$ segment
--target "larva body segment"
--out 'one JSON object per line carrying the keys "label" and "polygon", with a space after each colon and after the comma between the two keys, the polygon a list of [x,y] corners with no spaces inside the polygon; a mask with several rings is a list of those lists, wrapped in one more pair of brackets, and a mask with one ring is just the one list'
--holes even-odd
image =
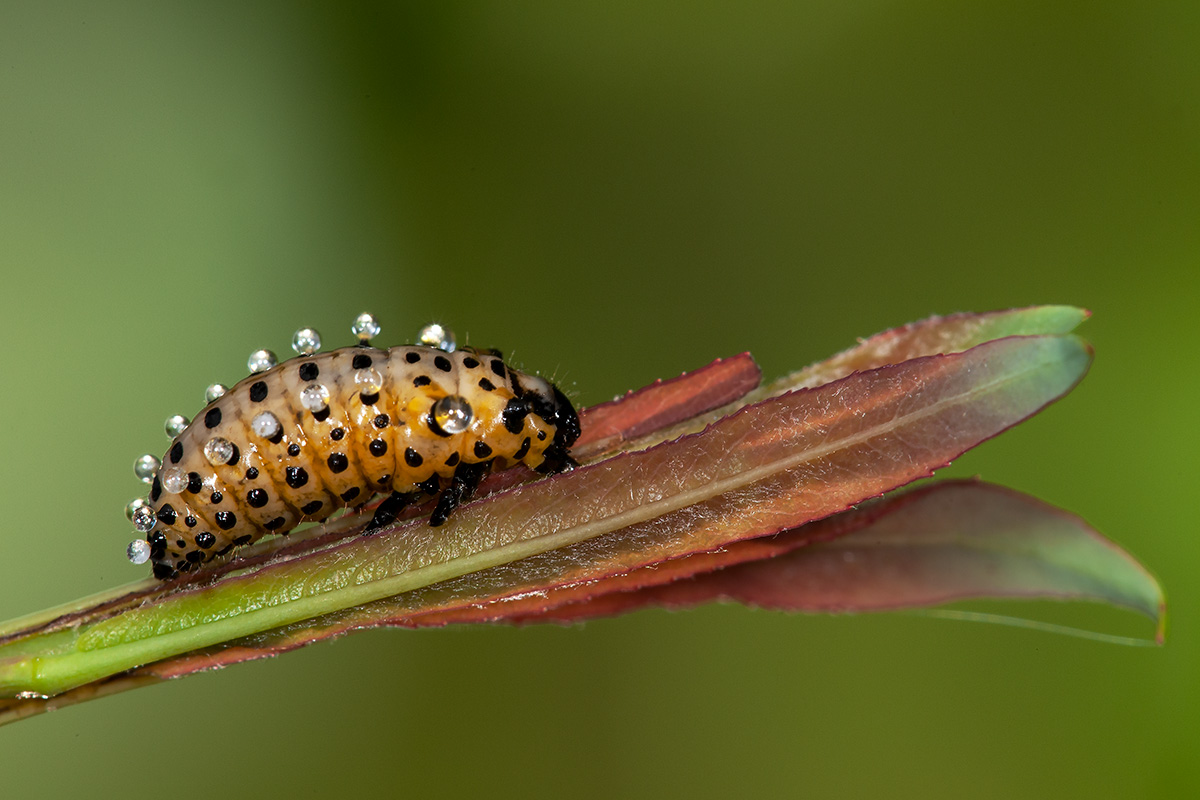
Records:
{"label": "larva body segment", "polygon": [[145,535],[155,576],[165,579],[197,568],[269,533],[286,533],[303,522],[323,519],[343,506],[363,504],[378,493],[391,493],[375,520],[383,525],[407,502],[442,491],[431,525],[440,523],[488,470],[523,463],[542,472],[557,472],[572,464],[567,451],[578,435],[578,419],[569,401],[548,381],[516,371],[491,352],[466,349],[451,352],[415,344],[387,349],[357,346],[297,357],[248,377],[207,406],[175,438],[152,479],[148,506],[154,525]]}

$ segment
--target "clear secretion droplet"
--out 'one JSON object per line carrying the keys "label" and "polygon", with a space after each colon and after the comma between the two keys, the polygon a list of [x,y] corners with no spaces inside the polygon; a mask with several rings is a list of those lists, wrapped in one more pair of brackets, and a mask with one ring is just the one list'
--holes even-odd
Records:
{"label": "clear secretion droplet", "polygon": [[354,375],[355,384],[358,391],[369,395],[376,394],[381,390],[383,382],[381,374],[374,368],[357,370]]}
{"label": "clear secretion droplet", "polygon": [[143,533],[150,531],[155,526],[156,522],[154,511],[148,506],[143,506],[134,513],[132,520],[136,529]]}
{"label": "clear secretion droplet", "polygon": [[447,434],[458,434],[467,430],[473,417],[473,412],[470,405],[463,397],[456,395],[448,395],[438,400],[433,406],[432,411],[435,423]]}
{"label": "clear secretion droplet", "polygon": [[189,483],[189,477],[187,472],[179,467],[171,467],[163,472],[162,481],[163,490],[172,494],[178,494],[184,491],[187,487]]}
{"label": "clear secretion droplet", "polygon": [[130,542],[127,548],[127,557],[130,562],[136,565],[144,564],[149,560],[151,553],[151,547],[147,541],[143,539],[137,539]]}
{"label": "clear secretion droplet", "polygon": [[136,498],[128,503],[125,509],[125,514],[128,520],[132,521],[137,510],[147,506],[148,504],[146,500],[142,498]]}
{"label": "clear secretion droplet", "polygon": [[446,352],[453,352],[456,348],[456,341],[454,333],[449,329],[437,323],[432,323],[422,328],[418,334],[418,342],[423,345],[440,349]]}
{"label": "clear secretion droplet", "polygon": [[310,355],[318,351],[321,346],[321,338],[319,333],[315,329],[309,328],[303,328],[296,331],[293,337],[292,344],[292,348],[297,354],[306,355]]}
{"label": "clear secretion droplet", "polygon": [[357,338],[362,342],[366,342],[378,335],[381,331],[381,327],[374,315],[364,312],[357,317],[352,326],[352,331]]}
{"label": "clear secretion droplet", "polygon": [[209,463],[215,466],[228,463],[234,454],[234,445],[228,440],[222,437],[213,437],[206,442],[204,446],[204,454]]}
{"label": "clear secretion droplet", "polygon": [[252,374],[260,373],[268,370],[274,367],[277,362],[276,356],[271,350],[262,349],[252,352],[247,362],[247,367]]}
{"label": "clear secretion droplet", "polygon": [[219,383],[215,383],[208,386],[205,391],[205,399],[207,403],[211,403],[225,395],[228,391],[228,387]]}
{"label": "clear secretion droplet", "polygon": [[166,433],[168,437],[173,439],[183,433],[186,428],[190,424],[190,420],[186,416],[180,415],[173,415],[166,420],[164,427]]}
{"label": "clear secretion droplet", "polygon": [[148,484],[152,482],[155,474],[161,466],[161,461],[156,457],[150,454],[146,454],[141,456],[135,461],[134,470],[136,477],[143,482]]}

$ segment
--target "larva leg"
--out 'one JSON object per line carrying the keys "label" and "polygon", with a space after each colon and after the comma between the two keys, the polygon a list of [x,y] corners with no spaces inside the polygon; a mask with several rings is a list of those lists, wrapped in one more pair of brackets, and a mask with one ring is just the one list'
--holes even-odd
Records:
{"label": "larva leg", "polygon": [[539,473],[546,475],[553,475],[578,466],[577,462],[569,455],[565,447],[556,442],[545,450],[543,463],[534,469]]}
{"label": "larva leg", "polygon": [[462,463],[457,467],[450,484],[440,495],[435,508],[430,517],[430,527],[442,526],[454,509],[473,494],[482,479],[488,472],[491,465],[491,461],[472,464]]}
{"label": "larva leg", "polygon": [[371,521],[363,533],[364,536],[373,534],[395,521],[398,516],[416,497],[418,493],[406,493],[394,492],[378,506]]}

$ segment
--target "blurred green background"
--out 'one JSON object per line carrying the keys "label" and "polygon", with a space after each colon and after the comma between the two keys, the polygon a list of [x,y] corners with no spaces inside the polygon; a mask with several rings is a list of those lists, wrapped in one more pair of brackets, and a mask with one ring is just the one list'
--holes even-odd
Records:
{"label": "blurred green background", "polygon": [[1080,514],[1141,558],[1164,582],[1174,617],[1165,649],[1126,648],[1020,630],[902,616],[804,617],[716,606],[682,614],[651,611],[576,627],[370,632],[284,656],[121,695],[0,729],[4,794],[203,797],[368,795],[636,797],[1180,797],[1198,785],[1200,552],[1195,533],[1198,366],[1193,328],[1200,290],[1200,8],[1197,4],[873,2],[368,4],[6,3],[0,13],[0,409],[6,422],[0,472],[0,617],[11,617],[142,577],[124,558],[135,455],[164,449],[163,418],[199,409],[204,385],[240,379],[250,349],[285,351],[294,328],[314,324],[332,345],[350,343],[350,319],[365,308],[382,317],[385,343],[403,342],[430,319],[558,380],[583,405],[746,349],[774,376],[823,357],[871,332],[936,313],[1064,301],[1095,310],[1083,331],[1098,349],[1093,373],[1069,399],[962,459],[951,474],[980,474]]}

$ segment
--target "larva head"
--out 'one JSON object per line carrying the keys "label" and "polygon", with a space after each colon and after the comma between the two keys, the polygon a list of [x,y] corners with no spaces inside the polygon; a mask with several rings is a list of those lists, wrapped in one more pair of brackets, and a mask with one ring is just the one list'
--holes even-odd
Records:
{"label": "larva head", "polygon": [[555,432],[553,444],[545,453],[545,462],[537,470],[546,473],[558,472],[572,463],[567,451],[580,435],[580,425],[578,416],[572,404],[558,388],[545,379],[513,370],[513,381],[520,390],[522,398],[530,403],[532,411],[548,423],[554,426]]}

